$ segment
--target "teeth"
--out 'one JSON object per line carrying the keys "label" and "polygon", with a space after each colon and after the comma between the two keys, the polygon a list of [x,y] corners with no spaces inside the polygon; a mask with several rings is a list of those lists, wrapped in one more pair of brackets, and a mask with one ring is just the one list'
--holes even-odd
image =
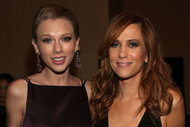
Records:
{"label": "teeth", "polygon": [[121,63],[118,65],[123,66],[127,66],[128,64]]}
{"label": "teeth", "polygon": [[122,65],[127,65],[127,63],[119,63]]}
{"label": "teeth", "polygon": [[61,57],[63,58],[54,58],[53,60],[57,61],[61,61],[65,58]]}
{"label": "teeth", "polygon": [[120,63],[118,64],[124,65],[131,64],[129,63]]}
{"label": "teeth", "polygon": [[122,63],[118,62],[117,64],[121,66],[127,66],[131,64],[131,62],[127,62],[123,63],[122,61]]}

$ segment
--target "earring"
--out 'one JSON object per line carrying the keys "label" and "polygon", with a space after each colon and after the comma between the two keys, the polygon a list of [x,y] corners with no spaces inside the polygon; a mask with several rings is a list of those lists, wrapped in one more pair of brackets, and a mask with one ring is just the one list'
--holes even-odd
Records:
{"label": "earring", "polygon": [[75,54],[75,63],[78,68],[81,68],[82,66],[80,59],[79,52],[80,51],[76,51]]}
{"label": "earring", "polygon": [[42,71],[42,67],[40,63],[40,56],[41,55],[37,54],[37,68],[38,72],[41,72]]}

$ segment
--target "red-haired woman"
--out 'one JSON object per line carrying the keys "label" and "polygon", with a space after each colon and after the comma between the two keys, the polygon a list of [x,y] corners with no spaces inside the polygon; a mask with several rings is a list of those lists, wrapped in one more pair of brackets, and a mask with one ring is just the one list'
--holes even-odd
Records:
{"label": "red-haired woman", "polygon": [[151,23],[144,17],[136,15],[128,15],[125,13],[121,13],[112,20],[108,28],[104,41],[99,49],[99,53],[101,60],[101,66],[92,81],[92,97],[90,102],[92,111],[93,119],[95,123],[95,127],[167,127],[184,127],[185,121],[183,97],[178,89],[173,86],[170,69],[162,57],[160,41]]}

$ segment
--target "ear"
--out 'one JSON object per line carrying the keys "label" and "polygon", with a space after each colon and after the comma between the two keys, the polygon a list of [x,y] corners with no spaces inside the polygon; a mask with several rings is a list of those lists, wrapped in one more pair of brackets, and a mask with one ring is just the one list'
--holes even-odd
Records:
{"label": "ear", "polygon": [[40,55],[39,49],[37,44],[33,38],[32,40],[32,44],[37,55],[38,53]]}
{"label": "ear", "polygon": [[146,57],[144,61],[146,63],[148,63],[148,57]]}
{"label": "ear", "polygon": [[75,52],[79,50],[80,50],[79,41],[80,43],[80,37],[78,37],[76,41],[75,50]]}

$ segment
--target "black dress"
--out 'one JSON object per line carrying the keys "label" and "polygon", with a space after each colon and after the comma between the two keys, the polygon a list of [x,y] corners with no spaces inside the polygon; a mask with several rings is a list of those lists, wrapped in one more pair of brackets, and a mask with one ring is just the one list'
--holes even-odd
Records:
{"label": "black dress", "polygon": [[85,82],[83,82],[81,86],[52,86],[38,85],[34,84],[28,79],[25,80],[28,82],[27,102],[26,105],[26,110],[23,123],[23,127],[92,127],[91,116],[88,103],[88,99],[85,87]]}
{"label": "black dress", "polygon": [[[152,120],[149,118],[151,117],[149,117],[147,112],[145,112],[138,126],[139,127],[162,127],[160,118],[156,120],[155,119],[155,124],[153,124]],[[108,115],[106,118],[96,123],[94,127],[108,127]],[[127,124],[126,127],[128,127]]]}

